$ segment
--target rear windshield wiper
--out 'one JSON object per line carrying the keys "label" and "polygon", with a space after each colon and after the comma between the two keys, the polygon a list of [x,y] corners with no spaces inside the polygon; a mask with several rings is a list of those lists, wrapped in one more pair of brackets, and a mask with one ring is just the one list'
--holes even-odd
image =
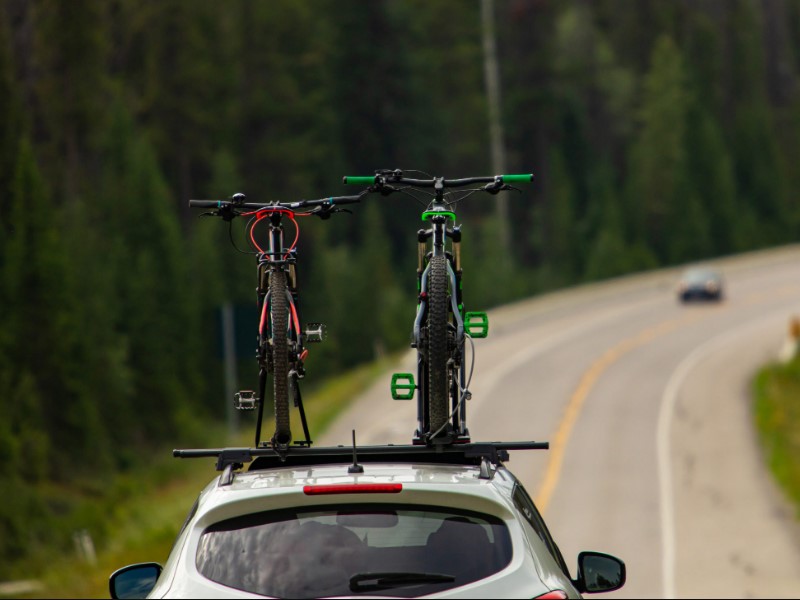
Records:
{"label": "rear windshield wiper", "polygon": [[400,572],[372,572],[368,573],[361,573],[354,575],[350,579],[350,590],[356,592],[362,592],[425,584],[448,583],[455,581],[455,577],[451,575],[438,573]]}

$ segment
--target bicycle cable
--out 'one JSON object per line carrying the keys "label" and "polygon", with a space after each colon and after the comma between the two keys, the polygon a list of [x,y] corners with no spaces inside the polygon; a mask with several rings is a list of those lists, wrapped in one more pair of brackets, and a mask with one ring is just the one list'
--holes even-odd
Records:
{"label": "bicycle cable", "polygon": [[474,349],[474,342],[469,334],[465,332],[465,337],[469,340],[470,344],[471,353],[470,369],[465,386],[462,388],[459,382],[458,386],[461,396],[458,402],[443,425],[434,433],[430,437],[431,440],[440,434],[450,422],[465,400],[471,399],[471,394],[468,389],[471,382],[474,369],[475,354]]}
{"label": "bicycle cable", "polygon": [[435,178],[430,174],[426,172],[420,170],[414,169],[410,169],[408,170],[400,170],[404,173],[418,173],[423,175],[431,179]]}
{"label": "bicycle cable", "polygon": [[232,245],[236,251],[243,254],[250,256],[258,254],[254,252],[241,250],[237,245],[234,239],[232,229],[233,221],[232,223],[232,219],[229,223],[229,238]]}
{"label": "bicycle cable", "polygon": [[408,190],[412,190],[419,193],[427,195],[429,197],[434,197],[433,193],[423,191],[418,189],[411,186],[407,186],[402,188],[394,188],[395,191],[403,193],[417,201],[422,206],[428,207],[431,204],[427,200],[419,198]]}
{"label": "bicycle cable", "polygon": [[[458,197],[444,203],[445,207],[451,207],[464,200],[474,194],[478,192],[483,191],[480,187],[475,189],[467,190],[459,190],[463,194]],[[455,195],[455,191],[448,193]]]}

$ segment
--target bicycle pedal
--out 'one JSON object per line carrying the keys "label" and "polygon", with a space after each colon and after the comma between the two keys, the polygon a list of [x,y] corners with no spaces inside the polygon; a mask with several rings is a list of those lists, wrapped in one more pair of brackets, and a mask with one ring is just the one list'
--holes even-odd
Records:
{"label": "bicycle pedal", "polygon": [[237,410],[254,411],[259,403],[254,391],[246,390],[235,393],[234,402],[234,406]]}
{"label": "bicycle pedal", "polygon": [[467,312],[464,317],[464,327],[466,332],[473,338],[486,338],[488,335],[489,324],[487,312],[476,312]]}
{"label": "bicycle pedal", "polygon": [[391,388],[392,399],[397,400],[409,400],[413,398],[416,388],[414,377],[411,373],[396,373],[392,375]]}
{"label": "bicycle pedal", "polygon": [[304,341],[307,343],[318,343],[323,342],[327,335],[327,329],[325,325],[321,323],[308,323],[304,332]]}

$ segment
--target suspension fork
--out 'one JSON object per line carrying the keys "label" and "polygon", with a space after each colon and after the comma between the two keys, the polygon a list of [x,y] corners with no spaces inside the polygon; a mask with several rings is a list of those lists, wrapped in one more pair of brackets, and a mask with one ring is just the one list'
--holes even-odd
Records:
{"label": "suspension fork", "polygon": [[418,264],[417,268],[419,297],[419,304],[413,332],[415,342],[420,348],[420,332],[427,307],[427,280],[429,271],[427,245],[428,240],[433,239],[433,248],[432,255],[440,255],[445,253],[445,238],[451,238],[453,247],[452,266],[448,260],[448,271],[454,293],[451,297],[451,307],[456,323],[457,333],[456,342],[463,341],[464,330],[461,279],[462,272],[461,265],[461,228],[456,226],[451,229],[447,229],[445,216],[435,216],[431,218],[433,225],[432,229],[418,231]]}
{"label": "suspension fork", "polygon": [[283,259],[282,255],[283,249],[283,229],[281,225],[281,213],[272,213],[269,218],[271,222],[270,226],[268,251],[258,256],[257,288],[258,300],[258,312],[260,320],[259,334],[264,334],[264,328],[271,328],[268,309],[269,305],[269,277],[272,272],[282,268]]}

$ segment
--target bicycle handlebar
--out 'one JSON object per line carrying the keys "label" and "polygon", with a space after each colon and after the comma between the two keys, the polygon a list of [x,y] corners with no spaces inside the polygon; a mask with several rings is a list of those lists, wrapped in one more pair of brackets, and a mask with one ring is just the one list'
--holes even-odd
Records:
{"label": "bicycle handlebar", "polygon": [[189,199],[189,207],[204,208],[221,208],[223,204],[223,201],[209,200],[195,200]]}
{"label": "bicycle handlebar", "polygon": [[343,184],[349,184],[370,185],[376,183],[377,174],[372,176],[343,176]]}
{"label": "bicycle handlebar", "polygon": [[463,178],[459,179],[431,179],[427,180],[404,178],[402,174],[398,175],[394,173],[379,174],[372,176],[347,176],[343,177],[343,184],[363,184],[371,185],[381,183],[401,183],[416,187],[434,187],[437,181],[441,181],[444,187],[459,187],[477,183],[486,183],[499,182],[500,184],[511,183],[527,183],[532,182],[534,178],[534,174],[512,174],[492,176]]}
{"label": "bicycle handlebar", "polygon": [[501,178],[504,183],[531,183],[534,179],[534,174],[509,174],[507,175],[500,175]]}
{"label": "bicycle handlebar", "polygon": [[189,200],[189,206],[199,208],[239,208],[249,210],[260,210],[272,208],[278,210],[293,210],[307,207],[330,206],[345,204],[358,203],[363,194],[356,195],[322,198],[324,199],[302,200],[295,202],[279,202],[263,203],[243,202],[228,200],[197,200],[193,199]]}

